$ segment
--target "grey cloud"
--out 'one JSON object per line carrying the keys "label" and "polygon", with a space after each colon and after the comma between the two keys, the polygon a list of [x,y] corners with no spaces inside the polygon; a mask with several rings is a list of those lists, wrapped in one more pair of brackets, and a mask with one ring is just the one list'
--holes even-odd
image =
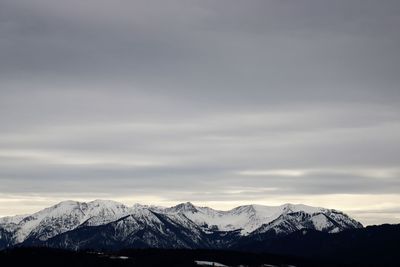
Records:
{"label": "grey cloud", "polygon": [[[274,1],[264,3],[256,1],[251,5],[207,2],[194,2],[189,6],[186,1],[176,1],[166,4],[161,1],[147,1],[121,2],[117,5],[108,1],[69,2],[39,1],[33,5],[30,1],[18,3],[6,1],[5,8],[19,11],[5,12],[8,23],[15,26],[6,28],[5,36],[7,52],[3,55],[6,68],[13,72],[13,65],[19,62],[23,73],[36,73],[56,79],[66,79],[70,82],[91,79],[111,81],[118,85],[118,81],[128,81],[150,90],[189,97],[196,97],[202,101],[212,92],[216,100],[237,101],[244,98],[258,104],[290,101],[294,102],[325,98],[350,101],[367,100],[371,97],[388,100],[396,96],[398,57],[394,51],[400,40],[395,27],[397,5],[393,2],[388,6],[369,2],[363,5],[355,4],[330,4],[326,1],[322,4],[312,1],[306,4],[285,3]],[[256,34],[250,30],[258,27],[261,31]],[[19,17],[12,14],[24,11]],[[23,39],[15,40],[15,33]],[[386,86],[381,89],[382,81]]]}
{"label": "grey cloud", "polygon": [[[353,194],[391,194],[399,191],[399,175],[378,180],[373,171],[369,176],[342,170],[390,170],[398,168],[400,157],[400,81],[399,26],[400,4],[396,1],[263,1],[163,1],[159,0],[133,1],[100,1],[0,0],[0,191],[4,196],[41,194],[45,196],[76,194],[119,196],[138,193],[142,196],[158,196],[168,200],[190,200],[247,201],[279,196]],[[290,170],[303,169],[325,170],[297,177],[257,177],[238,175],[242,171],[275,170]]]}

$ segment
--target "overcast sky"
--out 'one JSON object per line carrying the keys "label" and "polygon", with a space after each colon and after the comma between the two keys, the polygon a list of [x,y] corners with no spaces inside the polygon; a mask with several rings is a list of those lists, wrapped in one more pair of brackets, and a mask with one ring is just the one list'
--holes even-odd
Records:
{"label": "overcast sky", "polygon": [[400,223],[400,2],[396,0],[317,0],[313,1],[265,0],[236,1],[220,0],[0,0],[0,215],[32,212],[65,199],[88,200],[97,198],[112,199],[126,203],[170,205],[185,201],[222,209],[250,203],[277,205],[289,202],[341,209],[365,224]]}

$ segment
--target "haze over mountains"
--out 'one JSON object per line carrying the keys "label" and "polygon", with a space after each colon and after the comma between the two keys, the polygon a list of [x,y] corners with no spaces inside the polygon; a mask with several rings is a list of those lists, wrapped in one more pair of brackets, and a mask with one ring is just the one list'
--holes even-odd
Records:
{"label": "haze over mountains", "polygon": [[314,230],[329,233],[337,233],[347,229],[363,228],[360,223],[339,211],[302,205],[285,204],[280,206],[270,206],[252,205],[240,206],[227,211],[221,211],[206,207],[198,207],[188,202],[167,208],[137,204],[131,207],[114,201],[106,200],[97,200],[90,202],[65,201],[30,215],[8,217],[0,218],[0,249],[15,246],[45,246],[72,249],[111,249],[152,247],[157,248],[225,248],[237,246],[241,242],[288,235],[302,229]]}

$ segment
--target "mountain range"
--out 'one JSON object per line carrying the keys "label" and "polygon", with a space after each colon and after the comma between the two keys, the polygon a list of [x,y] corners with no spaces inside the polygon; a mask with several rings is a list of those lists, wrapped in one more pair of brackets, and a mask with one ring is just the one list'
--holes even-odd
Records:
{"label": "mountain range", "polygon": [[109,250],[118,250],[128,248],[204,248],[208,249],[223,248],[238,248],[243,244],[247,244],[284,237],[303,229],[312,230],[325,233],[338,233],[345,230],[363,228],[362,224],[340,211],[303,205],[286,204],[278,206],[245,205],[226,211],[217,210],[207,207],[198,207],[189,202],[166,208],[162,207],[136,204],[131,207],[111,200],[96,200],[91,202],[65,201],[32,214],[0,218],[0,249],[19,246],[41,246],[77,250],[86,249]]}

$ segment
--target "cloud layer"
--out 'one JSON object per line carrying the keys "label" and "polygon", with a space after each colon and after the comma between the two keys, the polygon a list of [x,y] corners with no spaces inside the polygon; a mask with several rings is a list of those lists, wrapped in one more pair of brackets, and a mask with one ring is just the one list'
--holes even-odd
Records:
{"label": "cloud layer", "polygon": [[344,209],[365,223],[399,222],[400,162],[400,52],[400,4],[396,1],[306,1],[300,3],[287,1],[160,1],[106,1],[0,0],[0,215],[28,212],[66,198],[84,199],[111,198],[128,202],[149,202],[167,205],[187,200],[224,209],[244,203],[276,204],[295,202]]}

